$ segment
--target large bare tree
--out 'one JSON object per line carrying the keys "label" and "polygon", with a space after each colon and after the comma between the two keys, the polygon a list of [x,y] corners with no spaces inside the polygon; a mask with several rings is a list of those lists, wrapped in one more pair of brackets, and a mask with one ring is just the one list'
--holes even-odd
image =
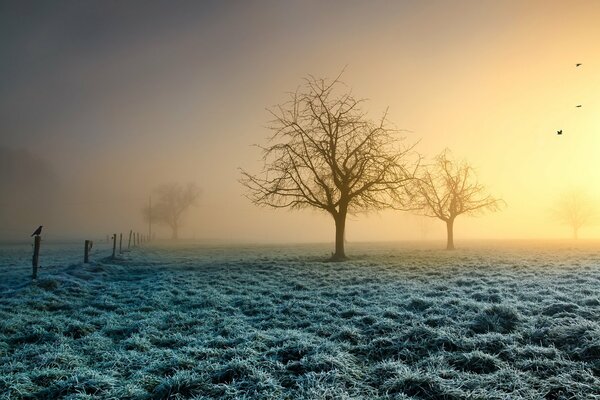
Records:
{"label": "large bare tree", "polygon": [[196,185],[190,182],[186,187],[176,183],[168,183],[160,185],[155,191],[158,199],[152,207],[148,206],[144,207],[142,211],[145,220],[168,226],[171,230],[172,234],[172,239],[178,239],[178,235],[184,213],[192,206],[196,204],[200,191]]}
{"label": "large bare tree", "polygon": [[585,191],[578,189],[574,189],[564,193],[558,201],[553,211],[553,213],[560,223],[570,226],[572,230],[573,239],[577,240],[579,231],[583,226],[588,225],[594,221],[598,214],[597,208],[589,195]]}
{"label": "large bare tree", "polygon": [[416,206],[423,215],[440,219],[446,223],[447,231],[447,250],[455,249],[453,230],[456,217],[463,214],[473,215],[487,211],[496,211],[505,203],[501,200],[493,197],[486,193],[485,187],[478,183],[474,169],[465,161],[457,161],[452,158],[449,150],[445,150],[437,156],[432,164],[424,167],[419,175],[419,179],[415,180],[417,187],[415,199]]}
{"label": "large bare tree", "polygon": [[313,208],[329,213],[335,221],[335,252],[331,258],[335,261],[345,259],[344,238],[347,215],[362,212],[406,205],[407,196],[404,192],[416,169],[419,158],[412,150],[414,145],[404,147],[396,129],[389,128],[386,113],[377,121],[370,120],[362,108],[365,99],[356,99],[347,87],[337,78],[333,80],[319,79],[309,76],[298,90],[290,94],[289,100],[270,110],[273,117],[270,127],[272,134],[266,146],[259,146],[263,154],[263,168],[260,174],[251,174],[243,170],[240,182],[248,189],[247,196],[254,204],[271,207],[296,209]]}

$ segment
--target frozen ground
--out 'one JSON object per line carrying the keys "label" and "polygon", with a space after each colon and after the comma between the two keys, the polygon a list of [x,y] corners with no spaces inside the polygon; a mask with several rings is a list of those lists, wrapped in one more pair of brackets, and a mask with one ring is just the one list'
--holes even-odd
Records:
{"label": "frozen ground", "polygon": [[382,399],[600,399],[600,245],[575,248],[559,244],[552,250],[538,246],[489,250],[485,246],[451,252],[393,245],[350,245],[351,261],[343,263],[320,262],[328,246],[265,247],[183,247],[135,249],[114,262],[101,258],[110,253],[106,246],[95,249],[92,265],[80,264],[82,245],[45,245],[42,249],[40,278],[36,284],[30,284],[30,246],[0,246],[0,399],[63,398],[164,399],[168,398],[347,399],[351,398]]}

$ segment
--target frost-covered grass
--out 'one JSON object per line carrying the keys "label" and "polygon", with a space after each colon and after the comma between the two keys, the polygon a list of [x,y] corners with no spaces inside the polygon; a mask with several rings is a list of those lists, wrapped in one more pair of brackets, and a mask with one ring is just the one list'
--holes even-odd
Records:
{"label": "frost-covered grass", "polygon": [[388,245],[351,247],[352,260],[342,263],[321,262],[326,246],[212,248],[191,246],[136,249],[115,262],[99,257],[110,252],[100,247],[93,256],[97,260],[88,266],[79,263],[82,246],[43,251],[39,282],[30,284],[29,247],[0,247],[0,399],[65,398],[164,399],[168,398],[407,399],[600,399],[600,253],[592,248],[470,250],[452,252]]}

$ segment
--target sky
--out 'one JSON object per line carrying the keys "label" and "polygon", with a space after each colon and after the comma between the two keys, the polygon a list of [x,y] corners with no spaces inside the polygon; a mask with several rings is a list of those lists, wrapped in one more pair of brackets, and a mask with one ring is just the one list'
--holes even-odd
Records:
{"label": "sky", "polygon": [[[550,211],[562,193],[578,187],[600,202],[600,23],[599,1],[204,1],[0,1],[0,156],[0,167],[0,238],[25,237],[41,223],[50,238],[76,238],[145,229],[141,211],[153,189],[165,182],[195,183],[203,190],[197,206],[189,212],[180,233],[182,237],[237,242],[333,242],[334,226],[330,216],[314,211],[292,211],[257,208],[244,197],[239,168],[259,172],[261,154],[251,145],[264,143],[268,136],[269,108],[286,100],[286,92],[295,90],[308,74],[331,79],[339,74],[356,96],[369,99],[364,108],[375,119],[389,106],[389,120],[405,132],[407,142],[419,142],[416,149],[428,160],[446,148],[475,166],[480,182],[508,204],[501,212],[474,218],[460,216],[455,225],[455,239],[561,238],[570,236],[570,229],[555,222]],[[445,235],[444,223],[397,211],[352,215],[345,232],[348,242],[438,239]],[[600,225],[582,228],[581,238],[600,238]],[[168,230],[158,230],[159,236],[168,237]]]}

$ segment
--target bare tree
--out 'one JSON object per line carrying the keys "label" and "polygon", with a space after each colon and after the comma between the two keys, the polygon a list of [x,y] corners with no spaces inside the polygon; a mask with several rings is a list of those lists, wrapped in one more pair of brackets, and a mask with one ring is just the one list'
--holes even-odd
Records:
{"label": "bare tree", "polygon": [[436,157],[433,164],[423,168],[418,180],[414,180],[418,186],[416,200],[417,207],[423,215],[440,219],[446,223],[447,231],[447,250],[454,250],[453,230],[455,218],[462,214],[473,215],[487,211],[496,211],[504,204],[502,200],[495,198],[488,194],[483,186],[478,183],[473,168],[465,161],[458,162],[452,159],[449,150],[445,150]]}
{"label": "bare tree", "polygon": [[586,225],[592,223],[597,215],[597,209],[594,203],[587,193],[579,189],[574,189],[564,193],[558,201],[553,213],[559,222],[572,228],[573,239],[577,240],[579,229]]}
{"label": "bare tree", "polygon": [[242,170],[241,183],[248,189],[247,196],[255,205],[292,209],[315,208],[329,213],[335,221],[335,251],[331,260],[345,260],[344,237],[347,213],[352,214],[391,207],[402,207],[407,201],[405,190],[409,181],[413,178],[419,159],[412,151],[414,146],[401,146],[401,138],[397,138],[397,131],[389,127],[385,112],[379,121],[370,120],[361,108],[364,100],[355,98],[339,78],[330,81],[309,76],[298,90],[290,94],[290,100],[269,110],[273,117],[270,128],[273,133],[266,146],[259,146],[263,153],[263,168],[260,174],[254,175]]}
{"label": "bare tree", "polygon": [[178,234],[182,221],[182,216],[191,206],[195,205],[201,191],[192,182],[185,186],[175,183],[169,183],[159,186],[155,191],[159,200],[151,207],[145,206],[142,211],[145,220],[168,226],[172,232],[172,239],[178,239]]}

